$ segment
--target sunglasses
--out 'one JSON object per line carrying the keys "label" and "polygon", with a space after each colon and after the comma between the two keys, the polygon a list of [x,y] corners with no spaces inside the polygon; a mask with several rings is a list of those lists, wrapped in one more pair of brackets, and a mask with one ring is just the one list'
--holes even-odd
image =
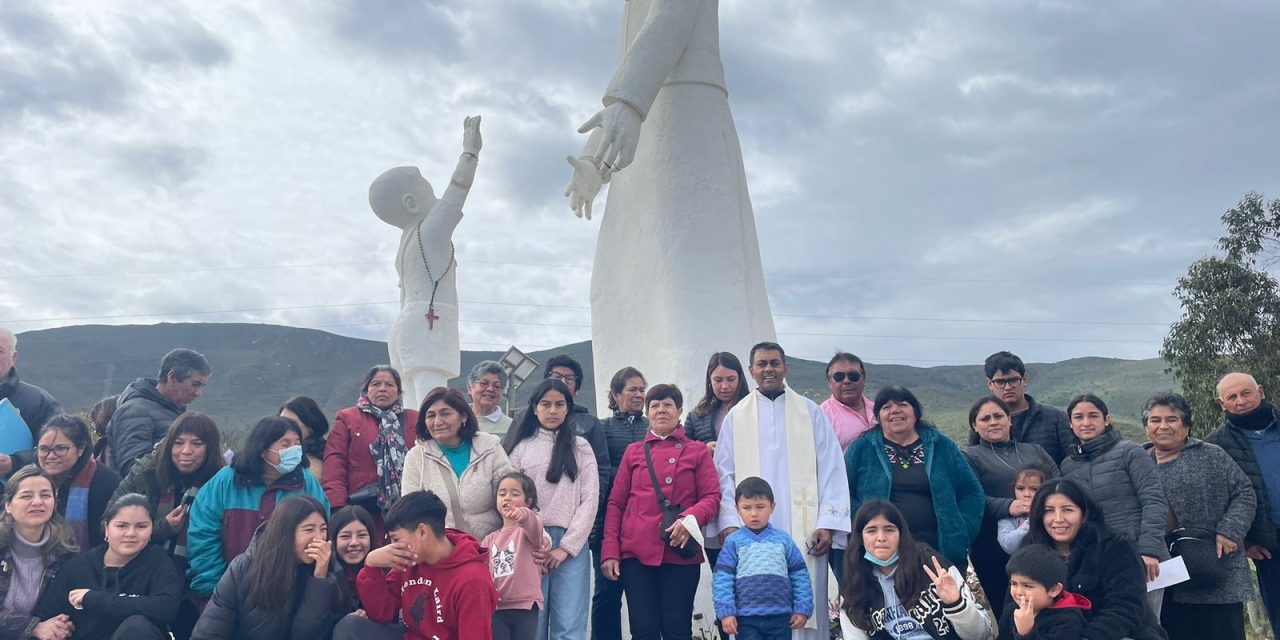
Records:
{"label": "sunglasses", "polygon": [[862,379],[862,373],[852,371],[850,372],[837,372],[832,375],[832,379],[837,383],[841,383],[847,379],[854,384]]}

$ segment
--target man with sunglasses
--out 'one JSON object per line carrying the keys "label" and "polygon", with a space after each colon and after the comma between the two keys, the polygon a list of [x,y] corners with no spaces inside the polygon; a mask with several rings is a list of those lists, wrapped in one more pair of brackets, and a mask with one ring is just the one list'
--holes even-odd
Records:
{"label": "man with sunglasses", "polygon": [[[1066,413],[1054,407],[1037,403],[1033,397],[1026,393],[1029,379],[1022,359],[1006,350],[990,355],[983,364],[989,391],[1009,406],[1012,420],[1011,441],[1039,444],[1058,464],[1070,454],[1076,442]],[[970,444],[977,444],[977,433],[971,431]]]}
{"label": "man with sunglasses", "polygon": [[832,395],[819,406],[831,423],[843,453],[851,442],[874,425],[875,419],[872,400],[865,396],[866,375],[864,363],[858,356],[844,352],[837,352],[828,363],[826,369],[826,378]]}

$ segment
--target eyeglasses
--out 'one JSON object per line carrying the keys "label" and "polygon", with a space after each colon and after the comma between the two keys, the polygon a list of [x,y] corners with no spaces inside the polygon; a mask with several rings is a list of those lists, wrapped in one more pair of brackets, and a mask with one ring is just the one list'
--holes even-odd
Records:
{"label": "eyeglasses", "polygon": [[575,384],[578,378],[574,375],[569,375],[558,373],[552,372],[548,377],[552,379],[558,380],[567,384]]}
{"label": "eyeglasses", "polygon": [[839,383],[844,382],[847,378],[849,382],[856,383],[862,379],[862,374],[855,371],[848,372],[837,372],[831,375],[834,382]]}
{"label": "eyeglasses", "polygon": [[1009,388],[1018,386],[1025,381],[1025,377],[1011,377],[1009,378],[993,378],[989,380],[991,384],[998,388]]}
{"label": "eyeglasses", "polygon": [[473,386],[484,389],[485,388],[501,389],[503,385],[501,382],[482,380],[478,380],[472,384]]}
{"label": "eyeglasses", "polygon": [[57,445],[53,447],[49,447],[42,445],[37,447],[38,456],[47,457],[52,454],[60,458],[66,456],[72,448],[70,445],[64,445]]}

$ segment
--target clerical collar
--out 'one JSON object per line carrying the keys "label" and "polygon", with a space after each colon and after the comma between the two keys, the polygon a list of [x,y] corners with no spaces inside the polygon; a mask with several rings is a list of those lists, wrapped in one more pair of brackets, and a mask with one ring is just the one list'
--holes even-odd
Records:
{"label": "clerical collar", "polygon": [[773,392],[765,391],[761,389],[756,389],[759,393],[770,400],[775,400],[779,397],[785,393],[786,389],[784,386],[783,388]]}
{"label": "clerical collar", "polygon": [[485,420],[495,423],[499,422],[504,415],[501,408],[496,408],[493,412],[483,417]]}

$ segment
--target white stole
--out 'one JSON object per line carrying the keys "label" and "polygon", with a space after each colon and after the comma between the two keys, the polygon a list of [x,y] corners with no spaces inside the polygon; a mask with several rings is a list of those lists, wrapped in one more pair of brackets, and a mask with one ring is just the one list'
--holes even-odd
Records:
{"label": "white stole", "polygon": [[[790,492],[788,498],[790,509],[790,535],[804,557],[811,580],[825,579],[825,560],[819,567],[818,558],[808,553],[810,536],[818,527],[818,484],[816,464],[817,456],[812,419],[807,405],[798,394],[787,385],[784,392],[784,410]],[[734,428],[733,439],[734,477],[739,484],[746,477],[760,476],[759,416],[757,392],[737,403],[731,411]],[[826,617],[825,603],[815,603],[815,610],[804,628],[815,629],[817,619]]]}

